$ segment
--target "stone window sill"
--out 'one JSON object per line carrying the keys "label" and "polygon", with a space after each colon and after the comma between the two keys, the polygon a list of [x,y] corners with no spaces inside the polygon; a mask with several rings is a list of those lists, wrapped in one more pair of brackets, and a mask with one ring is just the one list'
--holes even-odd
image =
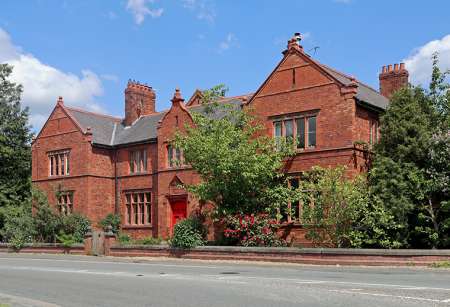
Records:
{"label": "stone window sill", "polygon": [[123,224],[122,229],[151,229],[152,227],[153,226],[149,224],[147,225],[124,225]]}

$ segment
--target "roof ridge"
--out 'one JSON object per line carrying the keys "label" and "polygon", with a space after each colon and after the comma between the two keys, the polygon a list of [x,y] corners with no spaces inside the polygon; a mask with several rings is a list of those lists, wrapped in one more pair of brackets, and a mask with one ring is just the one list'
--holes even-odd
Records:
{"label": "roof ridge", "polygon": [[122,119],[121,118],[110,115],[98,113],[90,111],[89,111],[79,108],[67,106],[64,107],[70,111],[75,111],[84,113],[93,115],[95,116],[104,117],[116,120],[117,121],[122,121]]}
{"label": "roof ridge", "polygon": [[[352,77],[347,74],[333,68],[325,64],[321,64],[323,63],[319,64],[341,75],[346,78],[351,79]],[[377,90],[363,82],[357,79],[356,78],[356,82],[376,92],[380,94]]]}

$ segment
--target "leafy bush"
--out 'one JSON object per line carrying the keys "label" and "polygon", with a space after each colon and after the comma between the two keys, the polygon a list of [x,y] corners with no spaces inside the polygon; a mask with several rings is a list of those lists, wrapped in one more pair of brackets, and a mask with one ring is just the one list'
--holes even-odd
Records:
{"label": "leafy bush", "polygon": [[279,227],[279,224],[276,219],[271,218],[266,214],[258,214],[256,215],[252,214],[250,215],[239,215],[229,216],[226,220],[227,227],[224,231],[224,235],[226,238],[235,239],[237,245],[246,246],[285,246],[286,244],[285,240],[280,239],[276,232]]}
{"label": "leafy bush", "polygon": [[56,236],[58,241],[62,243],[65,248],[70,248],[73,244],[78,243],[76,236],[72,234],[66,234],[63,232],[60,233],[60,234]]}
{"label": "leafy bush", "polygon": [[170,241],[170,245],[173,247],[182,248],[186,249],[191,248],[198,246],[204,245],[205,241],[205,236],[204,238],[205,231],[203,225],[197,217],[191,217],[180,221],[175,225],[174,230],[174,234]]}
{"label": "leafy bush", "polygon": [[131,244],[132,243],[132,239],[131,238],[128,234],[119,232],[118,235],[117,239],[120,244],[123,245]]}
{"label": "leafy bush", "polygon": [[14,206],[10,205],[3,208],[1,208],[2,214],[4,217],[4,223],[3,227],[0,231],[1,235],[5,241],[9,243],[13,248],[18,249],[22,248],[25,243],[31,243],[32,239],[35,234],[33,219],[31,213],[31,207],[26,205],[20,206]]}
{"label": "leafy bush", "polygon": [[83,243],[85,234],[88,232],[91,225],[90,221],[85,217],[79,214],[75,213],[70,215],[62,217],[61,220],[61,224],[62,232],[73,235],[73,237],[76,243]]}
{"label": "leafy bush", "polygon": [[121,216],[117,214],[113,214],[111,213],[109,214],[99,222],[99,225],[106,231],[108,226],[110,225],[112,226],[112,230],[115,234],[119,233],[121,224]]}

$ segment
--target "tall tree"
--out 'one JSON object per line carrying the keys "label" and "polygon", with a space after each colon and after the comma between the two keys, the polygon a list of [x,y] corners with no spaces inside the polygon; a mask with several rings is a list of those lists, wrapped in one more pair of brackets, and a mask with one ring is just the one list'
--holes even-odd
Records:
{"label": "tall tree", "polygon": [[276,150],[276,145],[271,138],[264,136],[256,136],[263,128],[261,124],[246,111],[237,106],[220,104],[216,101],[224,95],[223,85],[208,91],[203,96],[208,98],[204,103],[206,114],[193,113],[194,126],[186,126],[186,133],[176,133],[175,145],[183,150],[185,162],[190,165],[200,176],[203,182],[185,188],[202,200],[213,203],[217,216],[225,216],[235,214],[246,214],[264,212],[276,214],[280,210],[286,210],[291,193],[281,169],[283,165],[283,160],[289,156],[291,152],[286,145]]}
{"label": "tall tree", "polygon": [[0,207],[10,204],[19,204],[30,196],[31,154],[31,150],[30,145],[32,136],[28,122],[28,108],[22,108],[20,102],[22,90],[22,86],[9,80],[13,67],[7,64],[0,64]]}
{"label": "tall tree", "polygon": [[432,79],[428,91],[418,87],[411,87],[403,89],[394,94],[387,110],[381,119],[381,138],[375,149],[375,157],[369,178],[372,196],[384,206],[395,218],[395,222],[400,225],[392,235],[394,240],[400,242],[405,246],[422,247],[441,247],[449,245],[447,232],[450,226],[449,194],[444,188],[442,179],[447,178],[450,167],[448,156],[449,149],[448,134],[450,130],[449,109],[450,86],[446,82],[447,72],[441,72],[438,66],[437,55],[434,54]]}

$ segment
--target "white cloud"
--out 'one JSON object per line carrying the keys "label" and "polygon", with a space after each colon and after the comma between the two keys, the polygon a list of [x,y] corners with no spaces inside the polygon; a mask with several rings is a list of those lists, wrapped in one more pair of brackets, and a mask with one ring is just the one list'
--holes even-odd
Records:
{"label": "white cloud", "polygon": [[213,3],[209,0],[182,0],[183,6],[188,9],[194,12],[195,12],[197,18],[201,20],[204,20],[210,23],[213,23],[216,17],[215,9],[214,8]]}
{"label": "white cloud", "polygon": [[163,8],[153,9],[149,8],[149,4],[153,4],[155,0],[128,0],[126,8],[127,8],[127,10],[131,11],[134,16],[135,21],[138,25],[142,24],[145,19],[146,15],[148,15],[153,18],[157,18],[161,16],[163,13]]}
{"label": "white cloud", "polygon": [[219,52],[221,53],[231,48],[231,47],[238,46],[238,41],[236,37],[233,33],[228,33],[224,41],[220,42],[219,47]]}
{"label": "white cloud", "polygon": [[42,62],[32,55],[24,52],[18,47],[13,44],[10,37],[7,32],[0,28],[0,63],[7,63],[13,65],[13,72],[11,76],[11,80],[23,85],[22,102],[24,106],[30,107],[30,122],[37,131],[46,120],[50,112],[56,103],[58,96],[63,96],[65,103],[71,105],[97,111],[101,111],[102,109],[99,104],[95,102],[95,97],[103,95],[103,89],[101,80],[95,73],[89,70],[81,70],[81,76],[64,72]]}
{"label": "white cloud", "polygon": [[405,63],[406,68],[410,74],[411,83],[418,85],[421,84],[425,86],[429,83],[432,71],[432,62],[431,58],[434,52],[439,52],[439,67],[443,70],[450,69],[450,33],[441,39],[431,41],[420,47],[415,49],[410,56],[403,60]]}

